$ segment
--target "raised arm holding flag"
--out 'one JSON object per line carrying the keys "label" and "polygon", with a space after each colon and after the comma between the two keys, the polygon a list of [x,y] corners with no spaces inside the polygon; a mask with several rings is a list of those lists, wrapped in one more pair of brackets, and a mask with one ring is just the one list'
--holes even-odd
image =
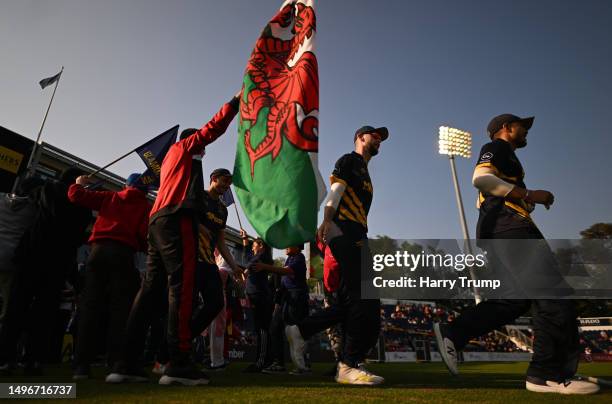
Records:
{"label": "raised arm holding flag", "polygon": [[[202,174],[202,158],[206,147],[224,133],[238,111],[240,92],[223,106],[216,115],[200,129],[190,128],[182,131],[179,141],[171,145],[161,165],[159,190],[149,218],[147,269],[139,292],[134,302],[127,327],[127,347],[124,358],[105,379],[110,383],[118,383],[147,379],[138,364],[143,351],[146,332],[152,319],[151,312],[159,307],[157,300],[167,287],[168,309],[168,319],[167,339],[170,362],[159,384],[176,383],[190,385],[208,384],[208,378],[195,365],[190,356],[193,337],[205,329],[208,324],[203,324],[216,316],[223,305],[198,308],[195,304],[202,285],[197,282],[198,266],[203,259],[198,249],[201,219],[200,214],[205,202],[205,192]],[[208,270],[208,281],[217,281],[218,274]]]}

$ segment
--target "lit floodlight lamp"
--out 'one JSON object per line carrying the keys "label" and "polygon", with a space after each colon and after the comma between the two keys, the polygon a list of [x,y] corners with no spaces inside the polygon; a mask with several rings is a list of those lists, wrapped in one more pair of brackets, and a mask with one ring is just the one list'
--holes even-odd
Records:
{"label": "lit floodlight lamp", "polygon": [[467,158],[471,158],[471,133],[454,128],[445,126],[441,126],[439,129],[439,153],[451,157],[457,156]]}

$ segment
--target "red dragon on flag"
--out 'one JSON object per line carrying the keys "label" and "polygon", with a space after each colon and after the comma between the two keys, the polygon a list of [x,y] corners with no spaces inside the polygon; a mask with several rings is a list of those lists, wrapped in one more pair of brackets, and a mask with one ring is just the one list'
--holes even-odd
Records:
{"label": "red dragon on flag", "polygon": [[260,236],[270,245],[276,248],[298,245],[313,238],[316,230],[317,214],[325,189],[317,164],[318,148],[319,81],[317,59],[315,53],[316,19],[313,0],[287,0],[265,27],[257,41],[246,66],[240,108],[239,134],[234,171],[234,184],[240,204],[250,222]]}
{"label": "red dragon on flag", "polygon": [[[253,175],[255,162],[264,156],[271,153],[273,158],[277,157],[282,147],[282,140],[284,136],[297,148],[309,152],[318,152],[318,115],[319,103],[318,90],[319,86],[317,58],[312,51],[303,48],[305,41],[312,38],[316,29],[316,19],[313,7],[296,1],[285,4],[278,13],[270,22],[257,42],[246,69],[256,87],[248,93],[247,101],[241,104],[241,120],[250,120],[254,126],[262,107],[269,107],[270,111],[267,117],[267,132],[265,137],[254,149],[251,144],[251,133],[248,129],[245,134],[245,145],[251,164],[251,175]],[[282,29],[291,30],[293,36],[286,40],[278,38],[276,34]],[[275,33],[274,24],[278,26]]]}

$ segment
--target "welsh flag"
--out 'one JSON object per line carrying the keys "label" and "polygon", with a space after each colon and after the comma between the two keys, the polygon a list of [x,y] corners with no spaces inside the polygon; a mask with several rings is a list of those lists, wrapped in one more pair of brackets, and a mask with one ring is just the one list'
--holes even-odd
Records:
{"label": "welsh flag", "polygon": [[316,233],[318,208],[325,195],[325,186],[318,169],[318,132],[319,86],[317,61],[314,51],[316,28],[316,19],[313,0],[289,0],[284,2],[280,10],[266,26],[256,43],[246,68],[243,83],[243,93],[240,104],[239,134],[233,181],[237,196],[248,219],[259,235],[272,247],[279,248],[300,244],[313,239]]}

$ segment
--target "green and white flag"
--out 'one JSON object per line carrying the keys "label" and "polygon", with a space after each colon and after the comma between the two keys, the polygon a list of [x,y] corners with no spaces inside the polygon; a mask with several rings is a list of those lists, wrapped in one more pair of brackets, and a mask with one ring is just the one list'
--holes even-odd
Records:
{"label": "green and white flag", "polygon": [[234,184],[239,201],[248,219],[259,235],[275,249],[304,243],[315,238],[318,208],[325,195],[325,186],[318,169],[318,129],[319,95],[318,64],[314,51],[314,42],[316,31],[316,19],[313,0],[284,1],[280,10],[266,26],[256,43],[245,71],[240,109],[239,137],[234,170]]}

